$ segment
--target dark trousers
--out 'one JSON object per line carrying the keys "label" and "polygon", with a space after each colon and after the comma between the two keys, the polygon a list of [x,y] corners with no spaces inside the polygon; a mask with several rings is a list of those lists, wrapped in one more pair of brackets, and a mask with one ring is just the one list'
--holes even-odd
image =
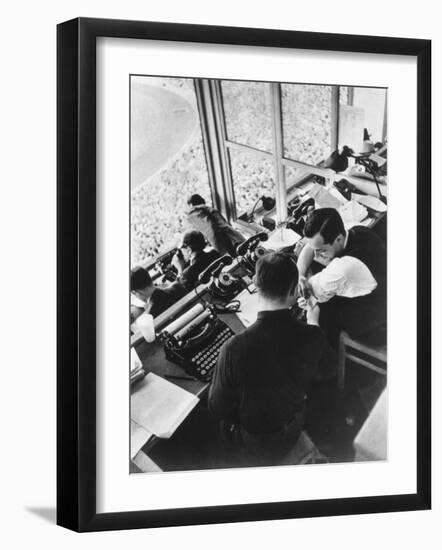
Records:
{"label": "dark trousers", "polygon": [[320,315],[319,322],[333,348],[338,350],[339,337],[341,330],[345,330],[350,336],[374,342],[381,328],[383,331],[386,327],[386,298],[378,297],[371,299],[370,295],[359,298],[352,298],[334,297],[330,301],[320,304]]}
{"label": "dark trousers", "polygon": [[293,463],[291,460],[292,454],[302,430],[305,420],[305,409],[295,415],[295,418],[278,431],[270,433],[251,434],[239,425],[233,425],[229,423],[222,422],[220,426],[222,442],[224,453],[234,465],[239,467],[266,466],[289,464]]}

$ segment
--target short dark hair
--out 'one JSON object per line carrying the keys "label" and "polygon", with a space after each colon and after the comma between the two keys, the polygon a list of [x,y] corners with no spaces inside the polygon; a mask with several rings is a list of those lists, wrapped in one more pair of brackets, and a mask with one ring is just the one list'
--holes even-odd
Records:
{"label": "short dark hair", "polygon": [[265,255],[259,259],[256,266],[255,279],[255,283],[260,293],[266,297],[273,299],[284,299],[292,288],[298,284],[298,271],[295,259],[285,252],[272,252]]}
{"label": "short dark hair", "polygon": [[345,229],[343,221],[337,210],[333,208],[321,208],[313,211],[308,215],[304,229],[304,237],[311,238],[319,233],[322,237],[324,241],[324,244],[332,244],[338,235],[345,235]]}
{"label": "short dark hair", "polygon": [[153,283],[152,279],[149,273],[145,268],[138,266],[131,270],[131,279],[130,284],[131,288],[131,292],[141,290],[147,287],[152,285]]}
{"label": "short dark hair", "polygon": [[204,199],[201,195],[197,194],[192,194],[188,200],[187,203],[188,205],[195,206],[205,204],[205,200]]}
{"label": "short dark hair", "polygon": [[189,231],[184,234],[183,241],[183,246],[187,246],[194,252],[200,252],[205,248],[206,244],[205,239],[202,233],[198,231]]}

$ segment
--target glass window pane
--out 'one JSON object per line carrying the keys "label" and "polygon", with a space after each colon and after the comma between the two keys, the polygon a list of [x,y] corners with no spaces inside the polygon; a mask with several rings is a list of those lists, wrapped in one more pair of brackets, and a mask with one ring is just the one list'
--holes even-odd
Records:
{"label": "glass window pane", "polygon": [[331,154],[331,138],[332,134],[331,121],[331,86],[291,84],[281,84],[281,90],[284,156],[288,158],[312,165],[317,165]]}
{"label": "glass window pane", "polygon": [[[300,184],[307,175],[308,177],[311,173],[308,167],[298,166],[284,166],[285,174],[285,182],[287,191],[294,191],[294,188]],[[290,193],[287,197],[290,198]]]}
{"label": "glass window pane", "polygon": [[194,193],[199,193],[211,204],[209,184],[195,94],[192,79],[144,77],[132,77],[131,82],[131,262],[132,266],[151,260],[178,244],[179,237],[186,228],[187,198]]}
{"label": "glass window pane", "polygon": [[270,88],[269,83],[236,81],[222,81],[221,85],[227,135],[229,140],[269,152],[273,151],[271,107]]}
{"label": "glass window pane", "polygon": [[346,145],[358,153],[362,151],[364,136],[364,129],[367,129],[371,141],[374,143],[383,141],[384,133],[384,116],[386,96],[386,90],[377,88],[348,87],[340,87],[340,94],[339,125],[339,147]]}
{"label": "glass window pane", "polygon": [[237,214],[238,218],[248,211],[252,209],[256,201],[263,195],[275,197],[274,165],[272,160],[249,154],[238,150],[230,149],[229,153]]}

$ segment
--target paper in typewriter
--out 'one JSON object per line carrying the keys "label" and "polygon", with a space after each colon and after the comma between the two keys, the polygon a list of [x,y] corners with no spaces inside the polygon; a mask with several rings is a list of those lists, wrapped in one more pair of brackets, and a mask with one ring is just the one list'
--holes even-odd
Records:
{"label": "paper in typewriter", "polygon": [[153,373],[149,373],[146,377],[139,385],[131,397],[131,419],[146,430],[151,432],[161,438],[170,438],[179,426],[197,404],[200,398],[170,382],[158,376]]}

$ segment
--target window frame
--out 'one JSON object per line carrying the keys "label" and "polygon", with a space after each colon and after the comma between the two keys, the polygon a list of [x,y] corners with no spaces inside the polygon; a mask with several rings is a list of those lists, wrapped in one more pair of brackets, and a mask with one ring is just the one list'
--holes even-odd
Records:
{"label": "window frame", "polygon": [[[306,83],[275,82],[257,81],[269,86],[270,107],[272,126],[272,153],[228,139],[226,117],[221,82],[234,79],[215,79],[193,78],[193,80],[209,184],[213,206],[220,211],[229,222],[240,226],[247,231],[254,225],[239,219],[236,205],[230,151],[237,150],[273,161],[274,168],[276,223],[281,225],[287,217],[288,196],[293,190],[302,186],[314,175],[333,180],[336,174],[333,170],[295,160],[284,156],[283,139],[283,120],[281,85],[294,85]],[[348,87],[348,99],[347,104],[351,105],[353,101],[354,86],[344,85],[331,85],[331,91],[331,148],[330,153],[338,148],[339,141],[340,87]],[[286,181],[286,167],[307,169],[288,188]],[[387,109],[388,93],[386,93],[383,116],[383,139],[387,137]],[[146,266],[153,268],[159,257],[144,262]],[[257,207],[256,214],[262,213],[262,208]],[[171,249],[160,255],[167,254]]]}
{"label": "window frame", "polygon": [[[318,175],[329,179],[335,175],[332,170],[294,160],[284,156],[283,143],[283,122],[281,92],[281,85],[286,83],[274,82],[262,82],[270,87],[273,152],[264,151],[251,146],[230,140],[227,136],[225,114],[221,84],[222,80],[211,80],[212,84],[216,91],[215,97],[216,101],[215,107],[217,116],[216,120],[220,128],[219,137],[224,150],[222,154],[225,165],[225,177],[224,186],[228,191],[226,199],[232,201],[228,207],[228,221],[233,222],[238,222],[235,200],[233,179],[229,151],[235,149],[254,155],[273,160],[274,169],[276,211],[276,219],[278,224],[282,223],[287,217],[287,198],[288,190],[286,186],[285,167],[295,167],[308,168],[309,175],[303,174],[290,189],[301,186],[309,176]],[[332,135],[330,152],[337,148],[339,127],[339,86],[333,84],[331,92],[331,103],[332,107],[331,116]],[[296,83],[287,83],[288,84],[296,85]]]}

